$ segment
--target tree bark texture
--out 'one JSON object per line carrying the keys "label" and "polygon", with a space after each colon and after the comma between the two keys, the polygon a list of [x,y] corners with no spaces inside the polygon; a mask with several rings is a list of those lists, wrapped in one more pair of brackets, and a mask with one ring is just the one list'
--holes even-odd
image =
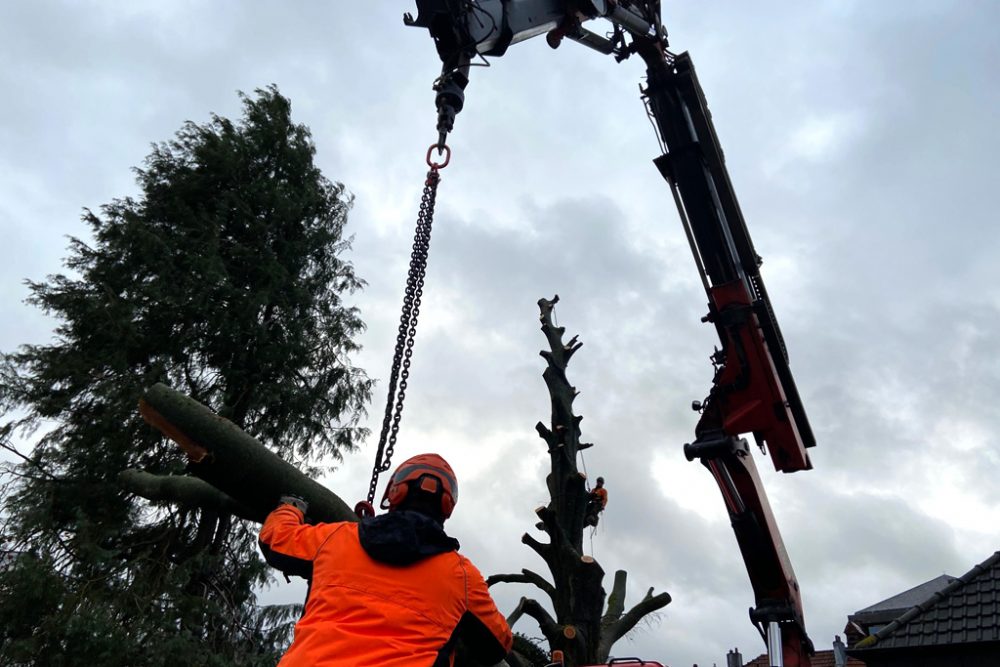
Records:
{"label": "tree bark texture", "polygon": [[526,614],[535,619],[552,650],[562,650],[567,667],[607,661],[612,645],[629,631],[644,617],[670,603],[669,593],[653,595],[652,588],[642,601],[625,612],[626,572],[616,572],[615,584],[603,615],[606,595],[602,584],[604,572],[597,561],[583,553],[584,523],[589,496],[586,478],[577,468],[577,453],[592,445],[581,443],[580,417],[573,413],[573,403],[579,392],[567,380],[566,369],[571,358],[582,345],[575,336],[567,342],[562,341],[565,329],[552,324],[552,309],[559,300],[557,295],[551,300],[539,299],[541,329],[550,347],[540,353],[547,363],[543,376],[550,395],[551,419],[549,426],[539,422],[535,428],[548,447],[552,470],[545,480],[551,497],[548,505],[536,509],[540,529],[548,535],[549,541],[545,543],[528,534],[522,535],[522,541],[546,562],[553,582],[529,570],[522,570],[520,574],[491,575],[487,583],[529,583],[545,593],[555,613],[554,618],[536,599],[524,598],[507,620],[512,624]]}
{"label": "tree bark texture", "polygon": [[157,475],[134,469],[128,469],[119,473],[118,480],[122,487],[128,491],[154,502],[163,502],[222,513],[227,513],[252,521],[257,521],[257,514],[245,506],[201,479],[189,476],[173,475]]}
{"label": "tree bark texture", "polygon": [[132,470],[121,473],[120,481],[126,489],[153,501],[164,501],[230,513],[257,522],[263,522],[269,512],[276,507],[281,496],[287,494],[299,496],[309,502],[308,519],[321,522],[357,521],[356,515],[342,499],[283,460],[246,432],[200,403],[162,384],[157,384],[146,391],[140,402],[140,411],[144,419],[182,447],[189,457],[189,469],[193,477],[159,476]]}

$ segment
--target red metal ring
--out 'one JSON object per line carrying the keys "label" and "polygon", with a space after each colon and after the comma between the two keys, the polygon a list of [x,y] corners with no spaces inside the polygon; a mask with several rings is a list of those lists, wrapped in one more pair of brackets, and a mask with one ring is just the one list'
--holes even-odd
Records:
{"label": "red metal ring", "polygon": [[371,503],[364,500],[358,502],[355,506],[354,511],[357,517],[360,519],[370,518],[375,516],[375,511]]}
{"label": "red metal ring", "polygon": [[[432,144],[428,149],[426,157],[426,164],[432,169],[437,170],[447,167],[450,161],[451,155],[450,147],[446,145]],[[432,158],[432,152],[438,148],[443,149],[445,157],[443,162],[441,163],[434,162]]]}

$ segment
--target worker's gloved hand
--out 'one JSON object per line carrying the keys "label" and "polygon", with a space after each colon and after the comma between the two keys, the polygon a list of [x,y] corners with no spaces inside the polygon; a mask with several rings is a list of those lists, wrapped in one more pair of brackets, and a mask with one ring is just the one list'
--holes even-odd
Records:
{"label": "worker's gloved hand", "polygon": [[289,504],[294,506],[300,510],[305,514],[308,508],[308,502],[301,497],[288,494],[290,495],[284,495],[279,498],[279,504]]}

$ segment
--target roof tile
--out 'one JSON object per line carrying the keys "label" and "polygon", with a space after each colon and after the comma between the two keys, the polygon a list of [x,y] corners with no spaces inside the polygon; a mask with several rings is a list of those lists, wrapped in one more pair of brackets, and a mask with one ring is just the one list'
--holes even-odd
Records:
{"label": "roof tile", "polygon": [[[910,608],[875,634],[876,642],[872,649],[898,648],[992,641],[1000,641],[1000,550],[990,557],[944,587]],[[920,589],[927,589],[922,585],[893,599],[913,599],[908,594]]]}
{"label": "roof tile", "polygon": [[[833,650],[827,650],[823,651],[818,651],[811,657],[810,661],[811,667],[835,667],[835,658]],[[763,654],[748,663],[743,667],[769,667],[769,663],[767,654]],[[847,667],[865,667],[865,663],[855,658],[848,657]]]}

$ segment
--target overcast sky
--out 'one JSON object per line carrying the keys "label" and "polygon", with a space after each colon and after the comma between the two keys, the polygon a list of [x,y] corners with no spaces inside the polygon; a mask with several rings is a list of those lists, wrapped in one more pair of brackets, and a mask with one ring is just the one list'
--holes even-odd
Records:
{"label": "overcast sky", "polygon": [[[995,207],[1000,106],[1000,4],[993,2],[664,2],[672,49],[692,52],[790,353],[792,369],[818,441],[811,471],[778,476],[764,457],[757,459],[803,593],[808,630],[818,648],[828,648],[850,613],[944,573],[959,575],[1000,547],[1000,455],[993,439],[1000,428],[1000,275]],[[753,597],[718,491],[706,470],[682,457],[697,417],[688,406],[709,391],[715,332],[699,321],[706,303],[670,194],[652,164],[658,146],[638,95],[644,69],[636,59],[621,64],[569,42],[554,52],[539,38],[474,71],[451,143],[455,156],[443,173],[413,371],[396,458],[436,449],[455,465],[463,492],[450,528],[485,574],[545,567],[518,538],[534,524],[533,508],[544,501],[548,457],[532,426],[549,417],[535,301],[559,293],[558,322],[585,342],[568,371],[578,390],[588,471],[606,477],[611,499],[592,548],[606,572],[628,569],[632,603],[651,585],[674,596],[660,618],[614,651],[680,666],[725,664],[726,650],[738,646],[747,660],[764,650],[746,615]],[[388,371],[428,145],[435,139],[432,83],[440,66],[428,34],[401,24],[412,2],[34,2],[0,3],[0,291],[0,350],[49,339],[54,322],[22,304],[25,280],[60,271],[68,235],[87,236],[80,212],[136,192],[132,172],[156,141],[168,140],[184,121],[240,115],[238,92],[275,84],[292,100],[294,120],[312,127],[321,169],[355,194],[353,263],[370,286],[355,299],[369,325],[357,363],[382,381]],[[371,442],[327,480],[346,500],[363,497],[374,452]],[[505,613],[528,591],[509,584],[494,590]],[[267,599],[294,599],[301,589],[282,586]],[[374,424],[384,401],[381,388],[371,414]],[[514,629],[539,636],[528,618]]]}

